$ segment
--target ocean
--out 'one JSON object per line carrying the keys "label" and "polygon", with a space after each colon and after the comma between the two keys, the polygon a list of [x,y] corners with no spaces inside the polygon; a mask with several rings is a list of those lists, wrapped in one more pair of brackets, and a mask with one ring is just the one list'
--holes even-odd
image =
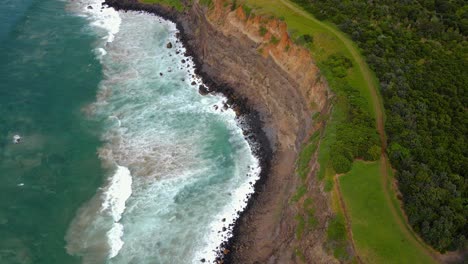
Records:
{"label": "ocean", "polygon": [[[192,58],[183,56],[185,49],[177,39],[175,24],[153,15],[137,12],[118,12],[102,5],[100,0],[61,1],[57,0],[7,0],[0,9],[0,174],[0,263],[199,263],[202,259],[211,264],[220,250],[219,245],[229,237],[238,212],[246,206],[246,195],[253,192],[252,184],[258,179],[260,168],[232,110],[223,107],[226,99],[217,95],[199,95],[198,88],[203,82],[195,73]],[[13,142],[14,134],[23,138],[18,145]]]}

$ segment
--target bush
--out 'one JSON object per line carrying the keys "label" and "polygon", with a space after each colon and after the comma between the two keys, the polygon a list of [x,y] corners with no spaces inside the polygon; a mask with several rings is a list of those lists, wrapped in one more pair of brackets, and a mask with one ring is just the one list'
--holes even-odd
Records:
{"label": "bush", "polygon": [[252,8],[244,4],[242,6],[243,10],[245,13],[247,18],[249,18],[252,12]]}
{"label": "bush", "polygon": [[238,1],[234,0],[231,6],[231,11],[235,11],[233,10],[237,9],[237,2]]}
{"label": "bush", "polygon": [[368,155],[364,158],[367,160],[374,161],[379,159],[381,154],[381,147],[377,145],[373,145],[372,147],[368,149],[367,154]]}
{"label": "bush", "polygon": [[278,39],[274,36],[272,36],[270,40],[270,43],[274,45],[278,44],[279,43],[279,39]]}
{"label": "bush", "polygon": [[308,34],[304,34],[306,35],[302,35],[297,38],[296,41],[297,44],[302,45],[306,47],[311,48],[311,46],[313,43],[313,36],[312,36]]}
{"label": "bush", "polygon": [[351,161],[343,155],[335,155],[331,157],[331,160],[334,171],[339,174],[348,172],[351,169],[352,165],[352,161]]}
{"label": "bush", "polygon": [[262,36],[263,36],[267,33],[267,29],[263,26],[260,26],[259,30],[259,34]]}

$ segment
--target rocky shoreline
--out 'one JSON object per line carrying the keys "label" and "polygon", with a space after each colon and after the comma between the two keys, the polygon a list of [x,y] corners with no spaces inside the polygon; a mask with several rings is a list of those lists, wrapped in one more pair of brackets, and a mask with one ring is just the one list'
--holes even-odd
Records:
{"label": "rocky shoreline", "polygon": [[[331,215],[329,201],[320,184],[313,175],[319,166],[314,162],[312,169],[313,178],[307,185],[317,209],[318,226],[315,231],[310,232],[301,240],[295,240],[296,215],[299,207],[289,205],[290,198],[301,183],[294,171],[297,156],[303,142],[316,128],[313,124],[311,116],[315,104],[315,111],[328,111],[328,91],[311,59],[303,61],[305,54],[298,47],[295,54],[278,54],[285,50],[279,46],[275,54],[287,59],[289,64],[282,64],[275,58],[263,56],[259,51],[259,44],[251,39],[232,16],[234,13],[229,8],[222,13],[212,14],[226,6],[224,0],[213,0],[215,7],[211,11],[195,2],[182,12],[155,4],[143,4],[135,0],[105,0],[106,4],[118,10],[141,11],[151,13],[175,23],[179,32],[177,36],[186,49],[186,55],[192,58],[196,68],[195,72],[209,89],[199,89],[200,93],[218,93],[227,98],[227,105],[236,112],[238,121],[261,167],[260,179],[254,184],[254,193],[249,197],[247,206],[239,215],[232,227],[232,237],[218,247],[218,263],[295,263],[295,253],[298,248],[305,252],[307,259],[313,259],[317,263],[336,263],[335,259],[328,254],[324,248],[326,237],[324,230]],[[289,71],[290,66],[297,71]]]}
{"label": "rocky shoreline", "polygon": [[[261,170],[259,179],[254,184],[254,189],[257,190],[263,185],[270,171],[271,161],[273,157],[273,152],[269,141],[263,129],[263,123],[258,112],[250,106],[247,98],[237,95],[234,90],[226,84],[219,84],[212,79],[207,73],[200,70],[202,64],[198,56],[191,48],[184,33],[184,28],[179,20],[181,17],[177,11],[157,5],[142,4],[135,0],[106,0],[105,4],[117,10],[132,11],[144,11],[174,22],[179,32],[177,35],[178,40],[182,42],[186,50],[184,56],[192,58],[195,66],[195,72],[202,80],[206,87],[200,87],[200,93],[204,95],[209,93],[220,94],[227,99],[226,106],[234,110],[236,114],[238,122],[246,139],[251,147],[254,156],[258,159]],[[239,234],[238,223],[244,214],[252,206],[252,201],[258,193],[256,190],[252,195],[244,198],[249,200],[246,208],[242,211],[237,213],[239,216],[234,224],[231,238],[221,244],[218,249],[218,261],[228,264],[232,262],[229,254],[232,243]],[[172,44],[168,43],[168,48],[172,48]],[[206,262],[202,258],[199,262]]]}

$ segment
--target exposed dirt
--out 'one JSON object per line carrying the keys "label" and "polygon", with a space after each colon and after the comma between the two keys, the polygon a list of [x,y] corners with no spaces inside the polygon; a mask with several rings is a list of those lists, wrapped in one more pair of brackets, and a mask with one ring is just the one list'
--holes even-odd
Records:
{"label": "exposed dirt", "polygon": [[[259,111],[264,123],[264,128],[274,146],[275,154],[270,172],[263,186],[257,190],[257,194],[250,207],[242,216],[236,228],[236,236],[230,245],[231,253],[226,259],[235,263],[302,263],[295,253],[296,249],[300,250],[308,263],[333,263],[337,261],[327,253],[324,247],[327,222],[332,215],[328,197],[315,177],[316,164],[308,182],[308,194],[313,198],[318,224],[315,229],[304,234],[300,240],[295,238],[295,230],[297,222],[294,218],[298,213],[298,206],[289,202],[300,182],[294,171],[296,158],[301,144],[313,129],[311,120],[312,112],[326,110],[328,95],[327,87],[312,59],[305,50],[294,45],[289,39],[284,22],[256,17],[247,19],[241,7],[233,11],[224,7],[223,1],[214,1],[215,7],[208,12],[208,17],[202,8],[195,6],[192,11],[199,15],[198,19],[205,20],[197,29],[199,34],[194,37],[195,46],[199,47],[203,66],[202,70],[217,79],[227,83],[241,95],[247,97],[250,104]],[[260,24],[268,30],[264,36],[260,36],[259,31]],[[270,39],[273,35],[281,41],[272,44]],[[192,25],[200,22],[191,21]]]}
{"label": "exposed dirt", "polygon": [[[314,175],[318,168],[314,158],[311,172],[307,182],[308,195],[312,197],[318,223],[315,229],[305,233],[300,240],[295,238],[295,228],[297,223],[294,218],[298,212],[298,205],[290,204],[290,200],[300,182],[294,171],[296,158],[302,143],[315,129],[312,122],[312,113],[319,111],[329,111],[329,94],[327,86],[309,54],[289,40],[285,24],[281,21],[262,18],[247,19],[241,8],[232,11],[222,0],[214,0],[214,8],[208,9],[195,2],[185,13],[179,13],[174,10],[153,6],[154,8],[143,7],[134,0],[107,0],[110,5],[124,9],[153,11],[177,22],[182,31],[185,44],[196,59],[200,74],[210,79],[209,85],[232,90],[231,99],[247,98],[246,104],[258,112],[263,123],[263,128],[274,151],[269,173],[256,188],[256,193],[235,227],[234,237],[230,242],[226,262],[241,263],[301,263],[294,252],[297,248],[303,253],[307,263],[338,263],[335,259],[327,253],[324,247],[327,223],[332,214],[329,198]],[[264,25],[268,31],[263,37],[259,35],[259,25]],[[279,42],[270,41],[273,35]]]}

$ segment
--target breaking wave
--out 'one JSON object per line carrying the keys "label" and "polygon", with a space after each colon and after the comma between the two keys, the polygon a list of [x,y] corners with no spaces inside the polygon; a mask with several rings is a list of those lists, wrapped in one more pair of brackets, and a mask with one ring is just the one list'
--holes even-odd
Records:
{"label": "breaking wave", "polygon": [[[259,177],[259,164],[236,121],[235,113],[230,109],[223,108],[226,98],[211,95],[201,96],[198,92],[198,86],[204,85],[195,73],[194,64],[191,58],[184,56],[185,49],[175,36],[177,32],[175,24],[152,15],[138,12],[121,13],[101,5],[101,1],[82,1],[73,4],[71,9],[90,20],[90,29],[95,31],[104,40],[96,44],[95,51],[103,66],[103,77],[95,103],[87,107],[86,113],[104,124],[103,145],[98,151],[104,166],[114,173],[109,174],[106,185],[97,191],[96,195],[79,210],[69,229],[66,237],[68,253],[81,256],[84,263],[197,263],[202,259],[209,263],[214,263],[220,244],[231,236],[232,225],[247,203],[247,196],[253,193],[253,184]],[[167,48],[167,42],[172,42],[172,48]]]}

